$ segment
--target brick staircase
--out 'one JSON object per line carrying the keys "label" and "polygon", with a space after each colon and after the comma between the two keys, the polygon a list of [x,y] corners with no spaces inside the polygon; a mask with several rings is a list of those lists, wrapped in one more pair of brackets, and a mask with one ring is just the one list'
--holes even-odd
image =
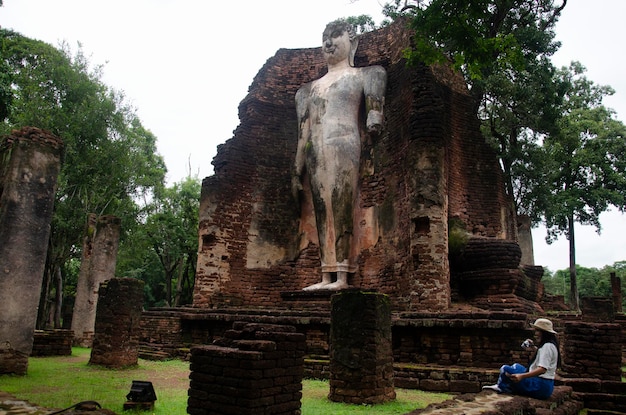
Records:
{"label": "brick staircase", "polygon": [[571,387],[574,391],[574,396],[584,403],[584,407],[588,409],[587,415],[593,415],[626,414],[626,383],[618,381],[603,381],[599,379],[580,379],[564,379],[559,383]]}

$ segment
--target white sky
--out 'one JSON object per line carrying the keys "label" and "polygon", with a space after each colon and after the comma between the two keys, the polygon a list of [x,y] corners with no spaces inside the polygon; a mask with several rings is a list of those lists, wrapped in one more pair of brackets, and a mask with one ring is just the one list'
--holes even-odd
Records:
{"label": "white sky", "polygon": [[[263,0],[216,1],[198,0],[111,0],[105,2],[82,0],[4,0],[4,6],[0,8],[0,26],[55,45],[64,40],[74,48],[79,41],[93,65],[104,64],[104,82],[115,89],[124,91],[129,102],[135,106],[144,126],[157,135],[159,151],[165,159],[170,183],[182,180],[190,171],[202,178],[212,174],[211,162],[216,153],[216,147],[230,138],[238,123],[237,109],[254,77],[266,61],[280,48],[304,48],[320,46],[323,27],[335,18],[366,14],[380,22],[382,5],[387,0]],[[593,4],[579,0],[569,0],[557,27],[557,37],[563,44],[554,62],[560,66],[577,59],[588,68],[587,76],[596,83],[611,85],[617,92],[606,101],[606,105],[616,110],[620,119],[626,122],[626,57],[622,47],[626,37],[626,0],[596,0]],[[592,228],[577,226],[577,264],[588,267],[599,267],[626,259],[626,216],[615,212],[601,215],[602,233],[599,237]],[[555,271],[569,266],[567,240],[562,237],[551,246],[544,243],[545,230],[533,230],[536,263]]]}

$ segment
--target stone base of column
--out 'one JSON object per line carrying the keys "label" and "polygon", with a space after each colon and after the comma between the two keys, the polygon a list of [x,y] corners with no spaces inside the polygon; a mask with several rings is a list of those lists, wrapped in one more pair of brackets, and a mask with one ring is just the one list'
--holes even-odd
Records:
{"label": "stone base of column", "polygon": [[25,375],[27,373],[28,361],[28,355],[25,354],[16,350],[10,349],[0,349],[0,375],[7,374]]}

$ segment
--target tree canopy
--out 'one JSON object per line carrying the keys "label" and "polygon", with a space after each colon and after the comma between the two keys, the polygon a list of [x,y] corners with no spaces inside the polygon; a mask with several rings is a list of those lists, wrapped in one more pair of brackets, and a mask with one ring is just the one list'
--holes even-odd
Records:
{"label": "tree canopy", "polygon": [[198,247],[198,215],[201,184],[199,178],[190,176],[185,179],[155,193],[153,201],[147,206],[145,219],[133,229],[128,238],[124,241],[116,272],[121,275],[134,276],[145,281],[146,301],[147,306],[176,306],[192,303],[192,298]]}
{"label": "tree canopy", "polygon": [[584,76],[585,68],[580,64],[575,62],[559,71],[557,77],[567,86],[559,113],[556,132],[546,136],[533,162],[541,174],[532,190],[522,202],[532,206],[534,213],[542,216],[548,232],[548,240],[554,240],[560,235],[565,235],[569,242],[570,270],[570,303],[573,308],[578,309],[578,293],[576,273],[575,223],[592,225],[601,230],[599,215],[613,205],[623,213],[626,209],[626,161],[623,156],[626,152],[626,126],[614,117],[614,112],[602,104],[603,97],[613,93],[612,88],[595,84]]}
{"label": "tree canopy", "polygon": [[64,161],[59,178],[52,224],[45,280],[48,284],[52,278],[59,278],[63,266],[71,258],[79,254],[83,229],[88,213],[111,214],[122,218],[122,229],[127,229],[136,222],[142,208],[139,203],[156,189],[162,187],[166,170],[162,157],[157,153],[155,136],[142,125],[133,108],[126,103],[122,93],[106,86],[101,80],[101,67],[91,68],[80,46],[74,55],[66,44],[56,48],[44,42],[28,38],[10,30],[0,29],[0,54],[4,77],[0,80],[1,104],[0,135],[9,133],[12,129],[27,126],[35,126],[49,131],[60,137],[64,143]]}
{"label": "tree canopy", "polygon": [[[606,265],[599,269],[576,266],[576,274],[579,281],[579,291],[581,297],[611,297],[612,293],[611,274],[614,273],[619,279],[621,283],[622,301],[622,307],[626,307],[626,261],[619,261],[610,265]],[[549,272],[544,276],[543,281],[546,292],[552,295],[556,295],[563,296],[565,300],[569,299],[570,278],[571,274],[569,269],[562,269],[553,273]]]}
{"label": "tree canopy", "polygon": [[539,0],[530,2],[525,0],[479,0],[464,2],[445,0],[417,1],[395,0],[385,6],[383,12],[394,19],[401,15],[409,15],[411,19],[411,27],[414,31],[415,47],[405,53],[410,62],[423,62],[427,64],[451,62],[455,68],[461,70],[469,84],[477,109],[485,94],[497,92],[490,85],[489,79],[493,74],[515,80],[520,72],[525,70],[532,62],[553,54],[560,45],[554,41],[554,26],[567,0],[563,0],[557,5],[554,0]]}

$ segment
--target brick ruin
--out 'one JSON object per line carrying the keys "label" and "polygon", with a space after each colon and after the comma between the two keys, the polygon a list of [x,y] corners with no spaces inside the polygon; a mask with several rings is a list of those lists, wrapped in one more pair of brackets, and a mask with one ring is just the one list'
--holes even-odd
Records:
{"label": "brick ruin", "polygon": [[[483,140],[463,78],[444,67],[407,66],[401,52],[410,45],[410,35],[400,22],[362,36],[355,60],[356,66],[383,65],[389,77],[385,108],[385,132],[375,140],[363,133],[361,208],[373,211],[377,243],[361,252],[358,272],[349,281],[352,287],[387,295],[390,301],[393,372],[395,386],[435,391],[474,393],[496,379],[501,364],[525,360],[519,342],[533,334],[528,323],[551,310],[562,344],[576,341],[568,322],[576,326],[581,317],[567,310],[562,299],[545,297],[541,281],[543,268],[534,264],[527,220],[517,223],[494,152]],[[302,292],[302,288],[319,281],[319,255],[310,220],[303,218],[291,195],[290,175],[296,148],[297,130],[294,96],[301,84],[323,76],[325,67],[319,48],[276,51],[257,75],[239,109],[241,123],[230,140],[220,146],[213,162],[216,174],[203,180],[200,210],[199,236],[200,248],[192,307],[151,309],[142,314],[142,355],[149,358],[187,357],[189,346],[210,344],[224,338],[236,322],[289,325],[306,336],[305,377],[331,378],[331,292]],[[603,360],[615,358],[608,350],[621,350],[626,320],[617,314],[612,322],[587,322],[586,340],[593,339],[600,323],[622,333],[618,343],[615,330],[600,347],[609,357],[595,360],[589,367],[601,367]],[[593,391],[613,390],[617,387],[598,378],[600,372],[589,372]],[[620,374],[612,365],[610,378]],[[567,382],[575,383],[575,373]]]}
{"label": "brick ruin", "polygon": [[305,351],[305,336],[301,333],[297,333],[294,327],[282,325],[241,323],[234,324],[232,329],[228,330],[222,339],[209,346],[199,346],[191,349],[190,384],[187,413],[192,415],[231,414],[251,415],[256,414],[294,415],[300,414],[302,392],[303,358]]}
{"label": "brick ruin", "polygon": [[393,359],[392,351],[391,314],[389,297],[381,294],[349,290],[345,290],[332,297],[331,315],[329,384],[330,390],[328,397],[331,401],[358,404],[377,404],[391,401],[395,399]]}
{"label": "brick ruin", "polygon": [[14,131],[0,142],[0,327],[0,373],[12,373],[25,374],[32,349],[41,286],[44,272],[57,180],[61,166],[63,143],[59,138],[46,131],[30,127]]}
{"label": "brick ruin", "polygon": [[[448,232],[451,222],[475,239],[490,238],[493,248],[501,241],[515,241],[517,227],[495,154],[482,137],[463,78],[444,66],[407,66],[401,52],[410,44],[409,32],[400,23],[362,36],[355,60],[355,66],[383,65],[388,73],[385,131],[375,140],[363,132],[360,209],[370,209],[374,218],[371,233],[379,236],[375,245],[361,251],[358,271],[349,282],[353,287],[379,291],[391,297],[393,310],[447,310],[452,303],[451,272],[448,257]],[[319,48],[278,51],[259,72],[239,108],[241,122],[232,139],[220,146],[213,162],[215,174],[203,180],[200,212],[199,235],[200,245],[193,306],[205,308],[238,307],[273,308],[285,306],[285,293],[297,291],[320,280],[318,248],[311,233],[311,217],[300,218],[300,212],[291,194],[291,172],[296,150],[297,128],[294,94],[302,84],[322,76],[326,67]],[[514,286],[527,278],[510,257],[501,265],[493,257],[487,267],[513,270]],[[534,305],[525,303],[527,293],[512,286],[506,294],[522,300],[506,306],[531,311]],[[479,278],[497,283],[501,276],[483,272]],[[531,303],[536,293],[529,293]]]}
{"label": "brick ruin", "polygon": [[95,319],[95,333],[89,363],[112,368],[118,368],[136,365],[138,361],[140,324],[144,291],[143,290],[144,282],[134,278],[113,278],[100,284],[98,292],[97,312]]}
{"label": "brick ruin", "polygon": [[34,336],[33,349],[30,356],[68,356],[72,354],[73,334],[72,330],[60,329],[50,329],[48,330],[35,330]]}

